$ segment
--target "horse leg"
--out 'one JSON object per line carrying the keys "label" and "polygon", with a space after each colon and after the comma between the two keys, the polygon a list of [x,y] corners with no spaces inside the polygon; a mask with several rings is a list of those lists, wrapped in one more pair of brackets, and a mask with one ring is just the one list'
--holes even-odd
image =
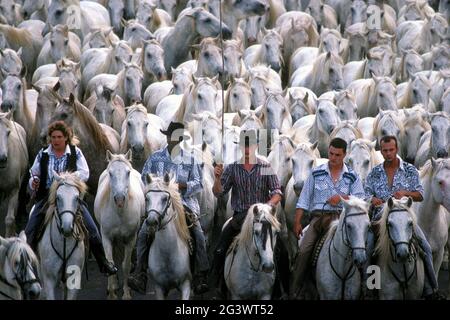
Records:
{"label": "horse leg", "polygon": [[131,266],[131,256],[135,241],[133,241],[129,244],[124,246],[124,256],[122,264],[123,274],[123,294],[122,299],[125,300],[131,300],[131,296],[130,289],[128,285],[128,280],[130,272]]}
{"label": "horse leg", "polygon": [[159,300],[164,300],[165,298],[165,293],[163,289],[158,285],[155,284],[155,291],[156,299]]}
{"label": "horse leg", "polygon": [[189,300],[190,296],[191,288],[191,284],[189,279],[186,279],[181,286],[181,299],[184,300]]}
{"label": "horse leg", "polygon": [[55,281],[52,277],[52,276],[48,274],[44,274],[42,280],[43,286],[43,290],[45,293],[46,300],[55,300],[55,291],[56,285]]}
{"label": "horse leg", "polygon": [[9,199],[8,204],[8,209],[7,214],[5,220],[6,233],[6,237],[11,237],[15,235],[15,214],[18,201],[18,190],[13,190],[12,195]]}
{"label": "horse leg", "polygon": [[[117,295],[116,292],[118,288],[117,282],[116,279],[117,279],[116,275],[113,275],[108,277],[108,288],[107,286],[108,299],[112,299],[113,300],[117,299]],[[105,252],[106,259],[109,261],[114,261],[113,258],[113,249],[112,244],[110,240],[106,235],[102,234],[102,240]]]}

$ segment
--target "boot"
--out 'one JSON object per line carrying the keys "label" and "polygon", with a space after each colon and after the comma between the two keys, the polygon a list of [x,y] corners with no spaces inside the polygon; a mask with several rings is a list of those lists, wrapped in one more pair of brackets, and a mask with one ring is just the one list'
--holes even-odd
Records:
{"label": "boot", "polygon": [[146,293],[147,276],[146,272],[142,271],[141,271],[137,269],[135,273],[131,274],[130,275],[128,279],[128,284],[130,288],[140,293],[141,294],[145,295]]}
{"label": "boot", "polygon": [[146,267],[148,259],[149,250],[152,242],[154,238],[154,232],[152,232],[143,225],[138,235],[136,252],[136,267],[134,272],[129,276],[128,283],[129,287],[134,290],[141,294],[145,295],[146,293],[147,278]]}
{"label": "boot", "polygon": [[194,287],[194,293],[197,295],[203,294],[209,291],[209,287],[207,283],[207,271],[203,271],[205,272],[199,272],[198,276],[197,277],[196,285]]}
{"label": "boot", "polygon": [[102,246],[101,242],[97,241],[91,241],[90,245],[91,247],[91,251],[95,258],[99,267],[100,272],[109,276],[116,274],[118,270],[116,266],[111,262],[109,262],[106,258],[103,246]]}

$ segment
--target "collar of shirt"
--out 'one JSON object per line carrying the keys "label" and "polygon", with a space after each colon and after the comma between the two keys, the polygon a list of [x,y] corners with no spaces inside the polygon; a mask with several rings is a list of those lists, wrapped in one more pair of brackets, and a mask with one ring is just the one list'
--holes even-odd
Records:
{"label": "collar of shirt", "polygon": [[[399,170],[404,171],[405,171],[404,165],[404,161],[402,159],[398,154],[397,156],[398,161],[399,159]],[[386,173],[384,166],[385,161],[382,162],[380,166],[382,170]]]}
{"label": "collar of shirt", "polygon": [[[49,154],[50,155],[56,156],[55,155],[55,154],[53,150],[51,143],[43,152],[45,152]],[[65,150],[64,154],[70,155],[71,153],[69,145],[67,144],[65,148]]]}
{"label": "collar of shirt", "polygon": [[[329,167],[329,161],[318,168],[323,169],[327,172],[331,179],[332,176]],[[340,173],[338,181],[342,179],[344,173],[349,172],[348,168],[347,167],[344,162],[343,167]]]}

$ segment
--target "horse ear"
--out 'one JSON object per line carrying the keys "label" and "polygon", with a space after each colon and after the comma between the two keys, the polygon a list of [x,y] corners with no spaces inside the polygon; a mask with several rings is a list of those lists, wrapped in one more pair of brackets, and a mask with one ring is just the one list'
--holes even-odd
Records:
{"label": "horse ear", "polygon": [[25,64],[24,64],[22,68],[20,73],[20,77],[24,78],[25,76],[26,78],[27,72],[27,68]]}
{"label": "horse ear", "polygon": [[121,18],[121,23],[122,27],[125,27],[123,28],[127,27],[128,23],[128,21],[123,18]]}
{"label": "horse ear", "polygon": [[258,207],[259,206],[255,205],[254,204],[253,211],[254,216],[256,216],[258,213],[259,212]]}
{"label": "horse ear", "polygon": [[132,149],[129,149],[125,155],[125,158],[129,161],[131,162],[132,160]]}
{"label": "horse ear", "polygon": [[36,86],[33,84],[31,84],[32,89],[36,90],[40,95],[41,92],[41,88],[37,86]]}
{"label": "horse ear", "polygon": [[394,203],[393,204],[393,199],[391,196],[388,200],[388,208],[391,209],[393,207]]}
{"label": "horse ear", "polygon": [[171,183],[170,182],[170,178],[171,180],[169,173],[166,172],[164,176],[164,182],[167,184]]}
{"label": "horse ear", "polygon": [[27,239],[26,234],[24,230],[22,230],[19,235],[20,240],[24,241],[22,242],[27,242]]}
{"label": "horse ear", "polygon": [[412,206],[413,202],[413,201],[412,197],[408,197],[407,203],[406,203],[409,208]]}
{"label": "horse ear", "polygon": [[5,246],[5,248],[8,244],[9,243],[8,240],[0,236],[0,244],[1,246]]}
{"label": "horse ear", "polygon": [[263,114],[263,107],[262,105],[260,106],[259,107],[255,109],[255,114],[259,119]]}
{"label": "horse ear", "polygon": [[63,180],[62,178],[56,171],[52,170],[54,179],[55,181],[59,182]]}
{"label": "horse ear", "polygon": [[191,49],[196,51],[200,51],[201,47],[200,44],[194,44],[190,46]]}
{"label": "horse ear", "polygon": [[310,93],[306,92],[304,98],[303,97],[303,102],[306,104],[308,102],[309,94]]}
{"label": "horse ear", "polygon": [[112,157],[112,153],[108,150],[106,152],[106,161],[109,161],[107,162],[111,161]]}
{"label": "horse ear", "polygon": [[249,114],[249,110],[243,109],[242,110],[238,110],[238,114],[241,119],[247,117]]}
{"label": "horse ear", "polygon": [[151,173],[150,175],[149,173],[144,176],[145,177],[144,179],[146,184],[151,184],[152,182]]}
{"label": "horse ear", "polygon": [[438,164],[437,160],[433,157],[431,159],[432,168],[435,169],[438,165]]}
{"label": "horse ear", "polygon": [[11,109],[9,111],[8,109],[8,113],[7,111],[5,118],[6,116],[6,119],[11,120],[12,118],[13,113]]}
{"label": "horse ear", "polygon": [[58,80],[55,84],[52,89],[53,91],[58,92],[60,88],[60,81]]}
{"label": "horse ear", "polygon": [[19,57],[21,57],[23,52],[22,47],[20,47],[16,53]]}
{"label": "horse ear", "polygon": [[319,141],[317,141],[313,143],[310,147],[311,150],[313,151],[317,149]]}
{"label": "horse ear", "polygon": [[369,146],[370,148],[375,149],[377,142],[377,140],[375,140],[371,142],[370,141]]}

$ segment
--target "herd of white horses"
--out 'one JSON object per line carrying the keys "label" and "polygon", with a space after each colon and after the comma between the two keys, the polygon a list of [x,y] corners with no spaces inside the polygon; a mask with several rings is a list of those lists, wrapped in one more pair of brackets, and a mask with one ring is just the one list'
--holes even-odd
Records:
{"label": "herd of white horses", "polygon": [[[295,204],[311,169],[326,161],[329,140],[339,136],[348,142],[346,161],[364,181],[371,169],[383,161],[377,143],[382,135],[397,136],[400,156],[417,167],[425,190],[423,202],[389,201],[380,224],[380,240],[377,246],[382,277],[380,299],[420,299],[425,275],[419,254],[408,237],[414,224],[420,225],[432,248],[435,273],[439,274],[448,245],[450,220],[450,57],[449,36],[450,2],[446,0],[110,0],[87,1],[71,0],[0,0],[0,195],[6,229],[0,245],[0,299],[37,298],[58,299],[57,288],[62,284],[65,298],[75,299],[79,286],[69,286],[70,266],[83,270],[86,256],[83,227],[78,216],[78,198],[86,197],[101,231],[107,258],[122,266],[123,299],[132,299],[127,280],[131,269],[131,257],[142,217],[158,227],[149,255],[148,268],[158,299],[166,298],[171,289],[179,289],[182,299],[190,299],[192,275],[189,262],[190,236],[175,181],[171,177],[139,176],[147,157],[167,143],[160,131],[172,121],[184,122],[188,131],[181,147],[197,156],[201,162],[203,191],[197,195],[201,209],[200,219],[210,249],[214,247],[219,229],[232,214],[229,197],[216,199],[212,192],[214,163],[231,163],[241,155],[237,142],[242,129],[256,129],[268,146],[258,151],[270,162],[280,180],[285,197],[275,212],[264,203],[252,206],[225,264],[225,279],[232,299],[271,299],[274,282],[274,246],[277,240],[285,242],[292,266],[299,246],[293,231]],[[44,234],[35,254],[26,244],[24,233],[16,236],[15,221],[21,183],[40,148],[46,144],[46,125],[55,120],[63,120],[73,128],[91,171],[86,185],[70,173],[57,177],[51,189]],[[318,258],[316,278],[320,299],[358,299],[362,282],[357,270],[367,258],[364,251],[369,223],[367,202],[354,198],[344,202],[344,212],[332,227]],[[116,299],[120,288],[117,276],[108,277],[108,298]]]}

